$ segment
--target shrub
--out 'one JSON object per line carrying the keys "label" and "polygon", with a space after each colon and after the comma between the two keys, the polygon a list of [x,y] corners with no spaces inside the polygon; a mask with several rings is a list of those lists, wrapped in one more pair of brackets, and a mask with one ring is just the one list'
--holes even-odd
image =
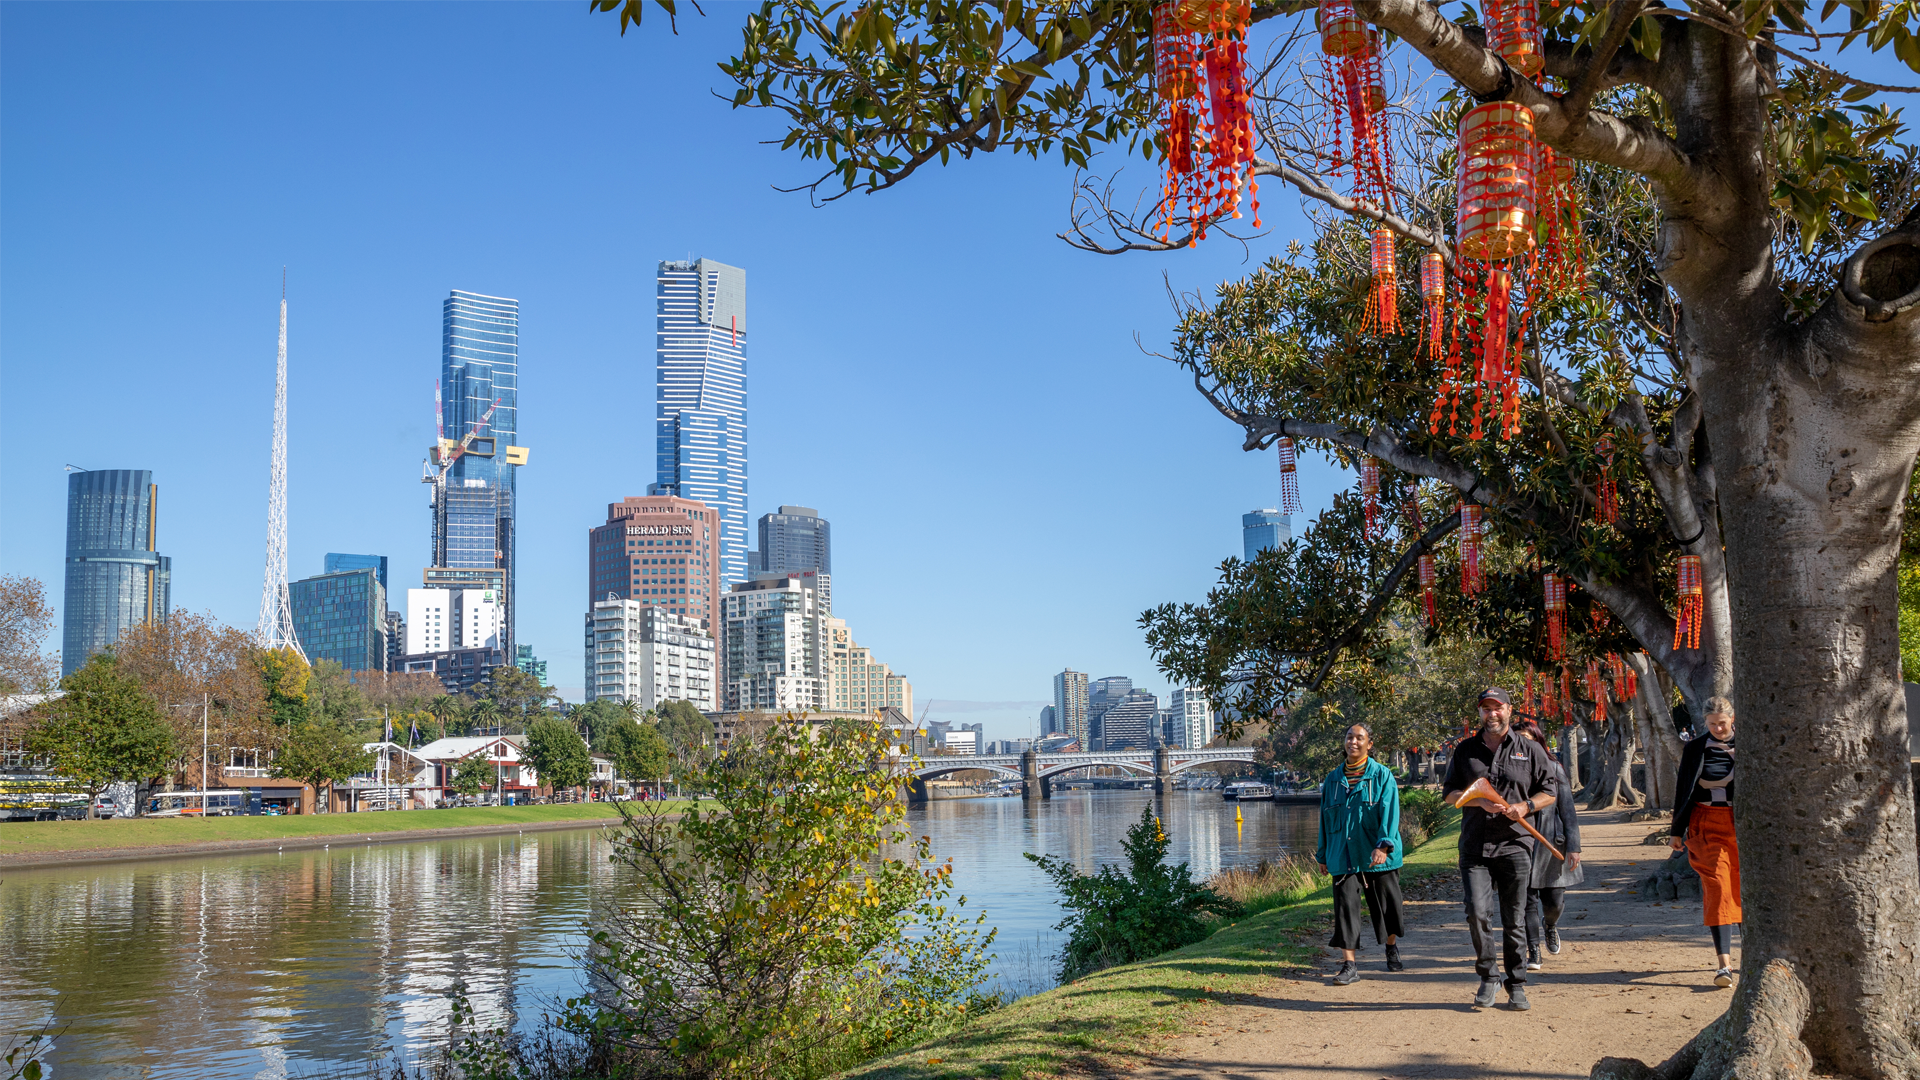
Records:
{"label": "shrub", "polygon": [[637,886],[632,901],[606,914],[589,935],[588,964],[598,992],[570,1003],[564,1025],[590,1045],[607,1047],[622,1077],[816,1077],[849,1066],[964,1018],[986,965],[993,931],[980,929],[985,915],[963,916],[964,896],[949,910],[950,864],[933,862],[927,838],[913,839],[905,828],[904,776],[890,732],[872,721],[807,724],[789,717],[715,755],[708,752],[681,766],[683,777],[711,800],[669,815],[654,804],[622,804],[613,859],[632,869]]}
{"label": "shrub", "polygon": [[1456,811],[1445,804],[1439,793],[1428,789],[1414,788],[1401,788],[1401,829],[1404,842],[1403,851],[1411,851],[1445,828]]}
{"label": "shrub", "polygon": [[1240,905],[1242,915],[1251,915],[1291,903],[1302,898],[1327,880],[1317,873],[1316,865],[1311,857],[1289,856],[1274,864],[1264,860],[1252,869],[1238,868],[1223,870],[1208,880],[1208,887]]}
{"label": "shrub", "polygon": [[1171,867],[1164,862],[1169,841],[1149,805],[1122,842],[1129,869],[1124,873],[1111,866],[1101,866],[1095,874],[1083,875],[1063,858],[1025,854],[1053,880],[1070,914],[1056,928],[1068,931],[1068,939],[1060,956],[1062,983],[1108,966],[1136,961],[1204,939],[1210,931],[1205,916],[1236,917],[1243,911],[1240,904],[1193,879],[1185,862]]}

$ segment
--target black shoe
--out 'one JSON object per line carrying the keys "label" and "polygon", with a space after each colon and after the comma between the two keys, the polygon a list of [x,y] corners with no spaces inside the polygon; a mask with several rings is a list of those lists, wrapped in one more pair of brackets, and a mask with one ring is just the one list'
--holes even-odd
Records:
{"label": "black shoe", "polygon": [[1500,984],[1498,979],[1483,979],[1473,1001],[1473,1005],[1477,1007],[1491,1007],[1495,1002],[1497,990]]}
{"label": "black shoe", "polygon": [[1528,950],[1525,967],[1528,971],[1538,971],[1542,969],[1542,963],[1538,947],[1533,947]]}
{"label": "black shoe", "polygon": [[1509,1000],[1509,1007],[1516,1011],[1529,1011],[1531,1006],[1523,986],[1516,985],[1508,988]]}
{"label": "black shoe", "polygon": [[1344,961],[1332,981],[1334,985],[1349,985],[1360,979],[1354,961]]}
{"label": "black shoe", "polygon": [[1386,957],[1386,969],[1390,972],[1397,972],[1404,971],[1404,965],[1401,959],[1399,950],[1396,944],[1389,944],[1385,947]]}
{"label": "black shoe", "polygon": [[1546,951],[1550,954],[1558,956],[1561,952],[1561,943],[1557,928],[1551,927],[1546,929]]}

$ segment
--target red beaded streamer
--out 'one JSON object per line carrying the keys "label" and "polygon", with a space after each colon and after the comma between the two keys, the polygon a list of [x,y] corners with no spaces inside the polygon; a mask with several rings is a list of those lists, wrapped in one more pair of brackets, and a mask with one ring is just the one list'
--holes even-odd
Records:
{"label": "red beaded streamer", "polygon": [[1437,627],[1435,588],[1437,577],[1436,561],[1432,555],[1423,555],[1418,558],[1418,574],[1426,620],[1429,626]]}
{"label": "red beaded streamer", "polygon": [[1617,485],[1611,474],[1614,456],[1614,446],[1610,434],[1603,434],[1597,444],[1596,449],[1602,460],[1601,478],[1598,485],[1596,519],[1605,524],[1617,524],[1619,516]]}
{"label": "red beaded streamer", "polygon": [[1525,678],[1523,692],[1523,710],[1530,715],[1539,716],[1535,700],[1535,671],[1531,663],[1527,663],[1525,671]]}
{"label": "red beaded streamer", "polygon": [[1382,334],[1398,334],[1400,329],[1397,316],[1398,287],[1394,235],[1390,229],[1381,226],[1373,231],[1371,239],[1371,274],[1370,287],[1362,325],[1362,332],[1376,331]]}
{"label": "red beaded streamer", "polygon": [[1303,513],[1297,479],[1297,462],[1295,446],[1292,439],[1282,435],[1277,441],[1282,500],[1282,512],[1289,514]]}
{"label": "red beaded streamer", "polygon": [[1567,595],[1565,582],[1556,573],[1545,573],[1543,581],[1544,603],[1548,626],[1548,658],[1557,660],[1565,658],[1565,616],[1567,608]]}
{"label": "red beaded streamer", "polygon": [[1606,688],[1600,672],[1599,661],[1591,658],[1587,664],[1585,679],[1588,693],[1595,706],[1593,722],[1597,724],[1605,721]]}
{"label": "red beaded streamer", "polygon": [[1673,648],[1698,649],[1703,612],[1703,592],[1701,558],[1694,555],[1681,555],[1678,562],[1678,579],[1679,607]]}
{"label": "red beaded streamer", "polygon": [[1246,0],[1180,0],[1159,5],[1154,12],[1155,85],[1161,101],[1161,125],[1167,169],[1163,190],[1159,238],[1165,241],[1177,216],[1184,215],[1195,231],[1190,246],[1205,238],[1209,224],[1224,216],[1240,218],[1243,193],[1251,198],[1255,228],[1260,226],[1257,188],[1250,171],[1254,158],[1254,136],[1245,55],[1245,33],[1251,12]]}
{"label": "red beaded streamer", "polygon": [[1462,577],[1461,586],[1462,593],[1470,597],[1479,593],[1484,587],[1484,579],[1480,562],[1480,540],[1482,508],[1475,504],[1465,503],[1460,508],[1461,519],[1460,532],[1461,566]]}
{"label": "red beaded streamer", "polygon": [[1572,676],[1570,668],[1564,665],[1561,668],[1561,675],[1560,714],[1565,721],[1572,722],[1575,718],[1573,712],[1573,697]]}
{"label": "red beaded streamer", "polygon": [[1377,530],[1381,476],[1379,463],[1374,458],[1363,456],[1360,462],[1360,489],[1363,499],[1363,538],[1371,542]]}

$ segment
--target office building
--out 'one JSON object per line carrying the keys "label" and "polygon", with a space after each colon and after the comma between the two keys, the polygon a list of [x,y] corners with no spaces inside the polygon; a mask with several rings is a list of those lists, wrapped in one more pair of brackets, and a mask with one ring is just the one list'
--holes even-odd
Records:
{"label": "office building", "polygon": [[1115,676],[1090,681],[1088,691],[1087,720],[1087,735],[1090,749],[1104,748],[1102,718],[1107,710],[1125,699],[1132,689],[1131,678]]}
{"label": "office building", "polygon": [[532,677],[543,687],[550,687],[547,661],[536,657],[531,645],[521,644],[517,645],[513,663],[518,669]]}
{"label": "office building", "polygon": [[1086,674],[1069,669],[1054,676],[1054,704],[1057,733],[1076,741],[1083,747],[1087,745],[1088,678]]}
{"label": "office building", "polygon": [[1169,711],[1172,715],[1173,734],[1169,737],[1172,745],[1193,749],[1204,748],[1211,743],[1216,733],[1215,719],[1211,704],[1205,691],[1199,688],[1191,687],[1171,690]]}
{"label": "office building", "polygon": [[528,449],[518,443],[518,300],[454,290],[443,304],[443,342],[439,437],[428,465],[428,480],[434,482],[432,555],[422,583],[430,588],[477,588],[493,591],[502,615],[499,647],[511,654],[513,646],[518,468],[528,462]]}
{"label": "office building", "polygon": [[715,711],[715,641],[698,619],[636,600],[610,599],[594,603],[586,618],[585,647],[586,699],[631,702],[644,709],[655,709],[668,700],[687,700],[703,711]]}
{"label": "office building", "polygon": [[747,335],[745,271],[707,259],[660,262],[657,281],[656,480],[647,493],[699,501],[715,511],[720,525],[716,554],[722,588],[748,579],[748,460],[746,350]]}
{"label": "office building", "polygon": [[796,578],[739,582],[722,599],[720,640],[724,711],[817,711],[825,708],[830,679],[824,642],[825,618],[819,613],[815,594]]}
{"label": "office building", "polygon": [[944,746],[949,754],[968,756],[976,756],[981,752],[979,732],[974,730],[954,729],[946,733]]}
{"label": "office building", "polygon": [[761,570],[749,573],[749,579],[757,581],[796,578],[800,580],[804,586],[815,592],[820,611],[824,615],[832,615],[832,588],[831,575],[827,572],[811,570],[778,572]]}
{"label": "office building", "polygon": [[288,589],[294,630],[302,652],[311,664],[330,659],[348,671],[384,671],[387,667],[387,614],[385,589],[377,566],[331,571],[289,583]]}
{"label": "office building", "polygon": [[631,600],[692,618],[712,632],[716,624],[717,600],[723,589],[719,545],[723,528],[719,513],[699,501],[668,495],[651,495],[609,504],[606,523],[589,530],[589,606],[609,598]]}
{"label": "office building", "polygon": [[1039,734],[1042,737],[1058,733],[1058,709],[1052,705],[1047,705],[1041,710],[1038,722]]}
{"label": "office building", "polygon": [[442,650],[424,653],[402,655],[396,660],[396,672],[432,674],[439,678],[446,692],[453,695],[468,693],[485,681],[492,669],[508,664],[505,652],[498,648],[475,648]]}
{"label": "office building", "polygon": [[384,622],[387,649],[385,670],[391,672],[400,670],[399,661],[406,651],[405,620],[403,615],[398,611],[390,609],[385,613]]}
{"label": "office building", "polygon": [[[829,679],[826,708],[833,711],[871,713],[890,706],[909,716],[913,714],[912,688],[908,680],[892,672],[889,666],[873,657],[870,650],[855,643],[845,621],[827,616],[824,620],[824,637],[828,655],[827,668]],[[803,585],[809,580],[809,576],[793,575]]]}
{"label": "office building", "polygon": [[386,556],[336,553],[327,553],[324,558],[323,573],[329,574],[350,570],[369,569],[375,571],[382,591],[386,592],[389,588],[388,579],[388,560]]}
{"label": "office building", "polygon": [[505,664],[505,610],[498,593],[490,589],[445,589],[422,588],[408,590],[406,617],[406,657],[460,650],[486,649],[499,651]]}
{"label": "office building", "polygon": [[149,470],[76,471],[68,475],[66,554],[63,609],[62,676],[73,673],[96,653],[113,646],[130,627],[166,620],[170,609],[171,559],[157,553],[157,487]]}
{"label": "office building", "polygon": [[1243,515],[1243,561],[1253,562],[1260,551],[1284,547],[1291,539],[1290,516],[1275,509],[1259,509]]}
{"label": "office building", "polygon": [[1107,751],[1152,749],[1155,744],[1157,733],[1155,729],[1159,708],[1158,696],[1143,690],[1130,690],[1121,700],[1110,703],[1102,714],[1093,749]]}
{"label": "office building", "polygon": [[758,522],[758,563],[752,569],[775,573],[807,571],[831,572],[830,524],[810,507],[781,505],[776,512],[763,515]]}

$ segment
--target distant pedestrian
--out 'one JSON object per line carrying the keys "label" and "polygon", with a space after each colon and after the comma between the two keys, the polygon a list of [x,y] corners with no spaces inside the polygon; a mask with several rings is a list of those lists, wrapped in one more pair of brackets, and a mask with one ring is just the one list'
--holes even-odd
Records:
{"label": "distant pedestrian", "polygon": [[1510,1006],[1518,1011],[1531,1008],[1524,989],[1525,914],[1535,841],[1519,822],[1555,804],[1558,790],[1547,752],[1511,729],[1511,699],[1501,687],[1484,690],[1477,705],[1482,729],[1454,746],[1442,788],[1446,805],[1459,806],[1473,783],[1484,778],[1507,807],[1500,813],[1490,812],[1480,800],[1464,805],[1459,852],[1467,919],[1481,982],[1472,1004],[1482,1007],[1493,1006],[1499,982],[1495,975],[1496,945],[1491,926],[1497,906],[1503,933],[1500,949]]}
{"label": "distant pedestrian", "polygon": [[1714,979],[1715,986],[1730,987],[1733,982],[1731,939],[1733,929],[1742,922],[1740,868],[1732,805],[1735,758],[1733,705],[1726,697],[1712,697],[1705,703],[1707,732],[1690,740],[1683,748],[1678,770],[1677,796],[1669,843],[1675,851],[1684,851],[1701,881],[1703,896],[1703,921],[1711,933],[1719,966]]}
{"label": "distant pedestrian", "polygon": [[1392,771],[1369,756],[1373,741],[1367,724],[1349,726],[1344,738],[1345,762],[1328,774],[1321,786],[1320,817],[1317,857],[1321,872],[1334,877],[1335,927],[1331,947],[1342,949],[1344,959],[1333,983],[1345,986],[1358,980],[1355,951],[1361,944],[1361,906],[1364,898],[1376,942],[1385,945],[1387,971],[1403,971],[1396,939],[1404,933],[1399,870],[1403,863],[1399,830],[1399,792]]}
{"label": "distant pedestrian", "polygon": [[[1576,806],[1568,789],[1569,779],[1562,764],[1550,755],[1548,760],[1555,774],[1557,798],[1551,812],[1540,814],[1534,824],[1566,858],[1558,858],[1544,845],[1535,842],[1527,907],[1527,970],[1533,971],[1542,969],[1542,947],[1548,955],[1560,955],[1561,945],[1557,925],[1564,911],[1566,889],[1585,881],[1581,863],[1581,843]],[[1543,749],[1551,752],[1544,734],[1537,723],[1529,719],[1516,727]]]}

